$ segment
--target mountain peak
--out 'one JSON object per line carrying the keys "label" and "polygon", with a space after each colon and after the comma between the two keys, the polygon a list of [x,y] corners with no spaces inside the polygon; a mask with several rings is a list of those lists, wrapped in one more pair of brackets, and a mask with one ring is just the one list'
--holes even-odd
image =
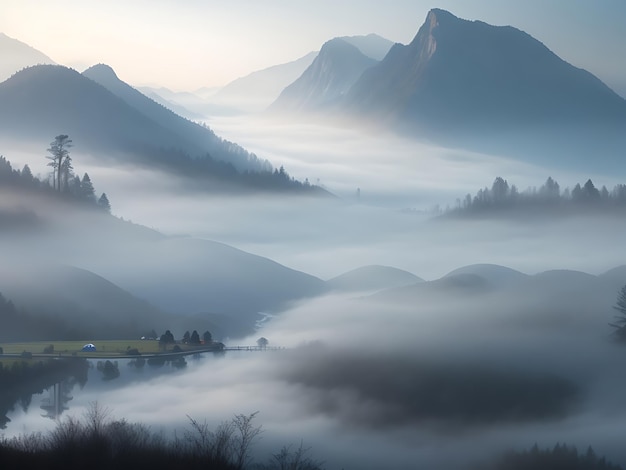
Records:
{"label": "mountain peak", "polygon": [[441,21],[460,20],[455,15],[446,10],[441,9],[437,8],[432,8],[429,12],[427,16],[426,23],[433,25],[438,22]]}
{"label": "mountain peak", "polygon": [[89,78],[96,76],[102,79],[106,78],[109,79],[119,79],[112,67],[106,64],[100,63],[90,67],[83,72],[83,75]]}

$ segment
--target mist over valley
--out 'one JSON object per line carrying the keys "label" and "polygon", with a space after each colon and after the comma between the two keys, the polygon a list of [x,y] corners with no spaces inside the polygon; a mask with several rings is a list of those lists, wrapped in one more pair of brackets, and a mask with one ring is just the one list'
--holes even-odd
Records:
{"label": "mist over valley", "polygon": [[[601,458],[626,469],[622,439],[624,418],[622,361],[626,300],[626,185],[623,160],[626,101],[591,73],[562,60],[543,43],[517,28],[467,20],[435,8],[416,18],[414,40],[404,46],[372,32],[329,35],[315,50],[246,74],[217,90],[133,85],[117,67],[99,62],[78,72],[11,38],[0,34],[0,46],[14,55],[3,64],[0,88],[0,349],[0,464],[31,433],[60,433],[74,419],[93,416],[94,402],[108,408],[109,416],[144,425],[172,441],[203,421],[213,430],[239,416],[250,416],[263,430],[244,461],[228,460],[223,468],[279,468],[276,451],[306,449],[310,460],[296,468],[402,468],[499,469],[536,457],[534,468],[550,468],[550,459],[574,459],[584,468],[600,468]],[[94,355],[75,345],[94,344]]]}

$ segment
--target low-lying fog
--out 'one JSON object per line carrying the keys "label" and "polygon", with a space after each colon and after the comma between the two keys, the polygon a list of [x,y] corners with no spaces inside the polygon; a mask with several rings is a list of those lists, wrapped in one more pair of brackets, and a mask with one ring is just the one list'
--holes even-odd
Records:
{"label": "low-lying fog", "polygon": [[[185,371],[119,386],[96,386],[92,379],[70,406],[78,415],[90,401],[98,400],[111,408],[114,415],[158,427],[183,429],[187,415],[214,423],[238,413],[260,412],[257,419],[266,431],[256,448],[263,456],[285,444],[299,445],[301,439],[328,468],[460,468],[509,448],[550,447],[562,441],[584,450],[590,445],[616,463],[626,464],[623,440],[626,412],[622,391],[626,385],[621,365],[626,350],[610,340],[613,309],[618,289],[626,280],[618,275],[594,277],[626,262],[625,219],[589,214],[577,217],[429,221],[428,210],[438,203],[442,208],[492,183],[497,175],[520,187],[539,186],[551,175],[565,188],[592,177],[597,186],[624,183],[615,177],[536,167],[493,157],[431,147],[391,136],[324,129],[318,125],[282,126],[227,119],[210,121],[216,132],[285,167],[292,176],[321,184],[340,198],[334,200],[276,197],[227,197],[179,191],[178,181],[147,170],[100,167],[81,157],[78,141],[73,149],[74,167],[89,172],[97,192],[106,191],[115,214],[171,235],[186,235],[220,241],[326,280],[363,265],[380,264],[406,270],[432,281],[459,267],[481,262],[504,265],[530,275],[553,269],[583,271],[592,275],[559,271],[536,277],[518,276],[514,284],[506,284],[496,271],[485,278],[465,277],[373,295],[328,295],[300,302],[268,322],[258,334],[243,341],[253,343],[260,334],[289,350],[227,355],[191,362]],[[97,272],[112,262],[78,249],[65,251],[67,262]],[[12,161],[30,164],[35,174],[46,171],[44,158],[6,149],[5,156]],[[35,419],[15,411],[13,433],[36,428]]]}
{"label": "low-lying fog", "polygon": [[[619,176],[534,166],[513,160],[454,149],[444,149],[389,134],[325,127],[318,124],[282,124],[257,118],[227,117],[208,121],[217,134],[241,144],[278,167],[283,165],[292,177],[322,185],[339,198],[333,202],[269,196],[233,197],[181,191],[185,184],[168,174],[123,165],[102,167],[80,151],[80,142],[74,142],[72,155],[77,173],[89,172],[97,192],[105,191],[111,202],[114,214],[171,235],[187,235],[220,241],[325,279],[362,265],[373,264],[390,265],[408,270],[427,279],[434,279],[459,266],[485,262],[502,264],[530,273],[555,268],[581,269],[597,273],[621,263],[619,221],[609,220],[598,224],[573,218],[543,221],[535,225],[523,220],[492,224],[481,221],[458,224],[423,224],[435,208],[453,207],[468,194],[491,185],[496,176],[501,176],[520,190],[541,186],[550,175],[565,189],[592,178],[597,187],[624,183]],[[18,147],[5,150],[4,155],[18,167],[27,162],[35,174],[45,175],[47,170],[41,143],[24,149]]]}

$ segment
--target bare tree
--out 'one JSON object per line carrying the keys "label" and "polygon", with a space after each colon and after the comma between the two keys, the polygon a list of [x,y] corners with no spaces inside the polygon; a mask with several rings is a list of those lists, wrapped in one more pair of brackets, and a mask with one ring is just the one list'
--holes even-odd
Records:
{"label": "bare tree", "polygon": [[261,426],[254,426],[252,422],[254,418],[258,413],[258,411],[249,415],[239,414],[234,417],[232,421],[236,436],[234,440],[234,447],[233,451],[234,459],[234,463],[237,469],[241,470],[245,468],[250,459],[250,446],[262,431]]}

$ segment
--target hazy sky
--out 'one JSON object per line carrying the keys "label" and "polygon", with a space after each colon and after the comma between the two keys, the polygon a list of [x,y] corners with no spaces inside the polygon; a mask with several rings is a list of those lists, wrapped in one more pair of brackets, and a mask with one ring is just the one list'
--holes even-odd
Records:
{"label": "hazy sky", "polygon": [[80,70],[99,62],[110,64],[122,79],[134,85],[159,85],[178,90],[192,90],[207,86],[219,86],[252,71],[293,60],[319,48],[326,41],[334,36],[376,33],[396,42],[407,43],[413,38],[431,7],[444,8],[463,18],[476,19],[499,25],[510,24],[528,32],[574,65],[590,70],[621,94],[626,96],[626,29],[623,24],[626,13],[626,3],[622,0],[476,0],[469,2],[462,0],[394,0],[387,2],[376,0],[324,0],[308,1],[286,0],[187,0],[183,2],[171,0],[50,0],[1,0],[0,5],[0,31],[29,44],[50,56],[53,60]]}

